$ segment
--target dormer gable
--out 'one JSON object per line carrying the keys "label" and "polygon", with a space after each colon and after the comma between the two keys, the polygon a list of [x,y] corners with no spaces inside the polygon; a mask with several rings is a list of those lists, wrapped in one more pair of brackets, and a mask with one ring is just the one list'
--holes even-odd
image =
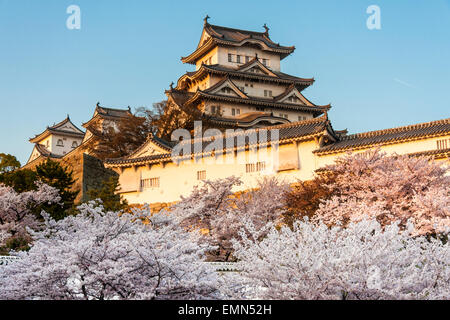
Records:
{"label": "dormer gable", "polygon": [[213,86],[204,91],[205,92],[213,94],[222,95],[226,95],[238,97],[246,99],[248,99],[248,96],[231,81],[231,79],[227,77]]}
{"label": "dormer gable", "polygon": [[170,145],[166,142],[150,134],[144,144],[128,156],[127,155],[127,159],[134,159],[138,158],[158,155],[167,154],[171,154],[171,149]]}
{"label": "dormer gable", "polygon": [[314,106],[309,100],[305,98],[295,86],[291,86],[287,88],[287,90],[278,96],[274,97],[275,101],[283,103],[298,104],[310,106]]}
{"label": "dormer gable", "polygon": [[274,77],[279,77],[267,67],[259,61],[258,57],[255,57],[247,63],[243,65],[240,66],[237,70],[237,71],[244,72],[249,72],[258,74],[262,74]]}
{"label": "dormer gable", "polygon": [[203,46],[207,41],[211,39],[211,37],[208,33],[205,28],[204,28],[201,35],[198,45],[197,44],[197,49]]}
{"label": "dormer gable", "polygon": [[60,122],[51,126],[47,127],[42,133],[35,135],[35,137],[29,139],[30,142],[35,143],[41,143],[45,139],[52,135],[64,136],[76,138],[83,139],[85,133],[73,124],[68,115],[67,118]]}

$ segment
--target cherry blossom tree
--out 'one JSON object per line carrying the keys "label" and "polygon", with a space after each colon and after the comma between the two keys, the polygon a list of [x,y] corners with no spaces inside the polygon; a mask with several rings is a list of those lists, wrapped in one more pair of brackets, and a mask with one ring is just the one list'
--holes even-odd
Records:
{"label": "cherry blossom tree", "polygon": [[218,247],[218,251],[210,259],[227,261],[232,259],[232,238],[239,238],[239,230],[245,226],[244,220],[249,219],[258,230],[263,228],[267,223],[279,221],[285,206],[284,201],[284,194],[288,188],[287,184],[272,176],[266,176],[259,179],[256,187],[240,193],[233,193],[233,188],[243,184],[239,177],[231,177],[223,179],[205,181],[202,185],[196,186],[188,197],[184,198],[169,210],[171,215],[177,217],[182,225],[189,230],[195,230],[203,232],[202,241]]}
{"label": "cherry blossom tree", "polygon": [[26,228],[36,229],[41,225],[36,215],[31,211],[35,208],[42,204],[48,204],[59,203],[60,197],[57,189],[37,181],[37,190],[34,190],[26,192],[18,193],[11,187],[0,184],[0,247],[4,246],[5,242],[12,237],[24,239],[29,239]]}
{"label": "cherry blossom tree", "polygon": [[104,212],[103,207],[95,202],[91,202],[79,206],[79,215],[67,217],[59,221],[52,220],[49,215],[44,213],[46,229],[40,232],[31,232],[35,241],[30,251],[17,253],[21,259],[0,269],[0,299],[182,299],[206,299],[219,297],[215,271],[201,260],[205,251],[211,248],[206,245],[198,245],[197,233],[188,233],[175,224],[171,218],[163,214],[151,216],[149,210],[137,210],[130,214],[125,213],[120,215],[113,212]]}
{"label": "cherry blossom tree", "polygon": [[450,167],[435,162],[425,157],[393,156],[388,156],[378,150],[372,150],[367,152],[348,155],[337,160],[336,163],[326,168],[334,173],[334,180],[327,186],[332,192],[333,196],[320,205],[313,219],[322,221],[329,225],[340,222],[345,224],[349,222],[361,220],[365,215],[377,219],[383,226],[399,220],[401,228],[406,225],[406,221],[411,220],[416,227],[415,234],[432,234],[445,232],[450,226]]}
{"label": "cherry blossom tree", "polygon": [[[434,238],[428,239],[422,236],[412,237],[414,226],[409,222],[406,229],[402,230],[397,223],[392,223],[384,228],[375,220],[362,219],[358,222],[351,222],[344,228],[337,226],[330,228],[322,223],[314,223],[306,221],[296,221],[292,229],[285,225],[279,230],[273,227],[262,241],[254,240],[259,237],[258,231],[253,229],[250,236],[246,237],[247,232],[243,233],[244,241],[234,241],[235,254],[239,261],[236,265],[240,272],[229,275],[227,291],[233,293],[235,298],[266,299],[450,299],[450,245]],[[247,230],[252,229],[251,222]]]}

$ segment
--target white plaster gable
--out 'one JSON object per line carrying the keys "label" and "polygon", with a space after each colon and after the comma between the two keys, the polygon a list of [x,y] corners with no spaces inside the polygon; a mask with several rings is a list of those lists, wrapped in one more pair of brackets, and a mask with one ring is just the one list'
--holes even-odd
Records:
{"label": "white plaster gable", "polygon": [[201,47],[210,37],[210,35],[204,30],[206,29],[203,29],[202,34],[200,38],[200,40],[198,44],[197,48]]}
{"label": "white plaster gable", "polygon": [[[239,97],[244,98],[248,98],[246,94],[241,91],[230,79],[226,79],[223,83],[219,85],[215,88],[208,93],[210,93],[222,95],[226,95]],[[224,92],[224,89],[228,89],[226,90]]]}
{"label": "white plaster gable", "polygon": [[293,88],[290,92],[281,99],[280,98],[279,102],[294,104],[298,104],[312,106],[313,104],[309,101],[295,88]]}
{"label": "white plaster gable", "polygon": [[27,163],[32,161],[39,157],[41,154],[35,145],[33,149],[33,150]]}
{"label": "white plaster gable", "polygon": [[58,127],[57,128],[57,129],[67,131],[78,133],[84,133],[77,128],[70,122],[68,122],[63,125]]}
{"label": "white plaster gable", "polygon": [[137,150],[128,157],[130,159],[143,157],[155,155],[171,153],[168,150],[161,147],[151,139],[148,140],[148,141]]}
{"label": "white plaster gable", "polygon": [[258,61],[255,60],[254,62],[247,66],[241,69],[239,69],[239,71],[244,72],[250,72],[262,74],[270,76],[277,77],[277,75],[275,74],[269,69],[263,65]]}

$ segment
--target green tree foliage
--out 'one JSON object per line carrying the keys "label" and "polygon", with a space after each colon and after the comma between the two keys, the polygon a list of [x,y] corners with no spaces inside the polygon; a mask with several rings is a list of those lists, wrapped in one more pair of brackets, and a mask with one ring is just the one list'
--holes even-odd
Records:
{"label": "green tree foliage", "polygon": [[21,165],[20,163],[15,156],[9,154],[1,153],[0,154],[0,174],[2,174],[7,172],[11,172],[17,170]]}
{"label": "green tree foliage", "polygon": [[22,192],[34,190],[36,189],[35,183],[36,179],[36,175],[34,171],[27,169],[19,170],[21,165],[15,156],[8,154],[0,153],[0,183],[13,187],[18,193]]}
{"label": "green tree foliage", "polygon": [[104,180],[101,187],[99,188],[88,190],[87,195],[90,200],[100,199],[106,211],[119,211],[125,209],[128,205],[126,201],[121,199],[121,196],[118,194],[116,194],[116,189],[117,191],[119,187],[118,176],[113,176],[108,179]]}
{"label": "green tree foliage", "polygon": [[47,160],[35,168],[36,178],[46,184],[59,190],[62,206],[58,204],[49,205],[45,205],[41,208],[51,215],[52,219],[58,220],[63,218],[68,215],[70,209],[72,209],[74,205],[74,201],[79,191],[80,190],[73,190],[74,181],[73,176],[73,172],[66,167],[62,166],[57,162],[47,159]]}
{"label": "green tree foliage", "polygon": [[35,181],[37,180],[36,172],[32,170],[28,169],[23,169],[21,170],[17,170],[9,172],[5,172],[0,174],[0,183],[13,187],[15,191],[20,193],[23,192],[34,190],[36,189]]}

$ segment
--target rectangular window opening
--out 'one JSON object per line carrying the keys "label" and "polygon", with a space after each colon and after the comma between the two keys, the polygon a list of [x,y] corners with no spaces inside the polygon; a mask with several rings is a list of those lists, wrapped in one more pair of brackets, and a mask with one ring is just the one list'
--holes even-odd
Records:
{"label": "rectangular window opening", "polygon": [[158,177],[153,177],[155,178],[141,179],[141,189],[152,188],[159,188],[160,186],[160,178]]}

